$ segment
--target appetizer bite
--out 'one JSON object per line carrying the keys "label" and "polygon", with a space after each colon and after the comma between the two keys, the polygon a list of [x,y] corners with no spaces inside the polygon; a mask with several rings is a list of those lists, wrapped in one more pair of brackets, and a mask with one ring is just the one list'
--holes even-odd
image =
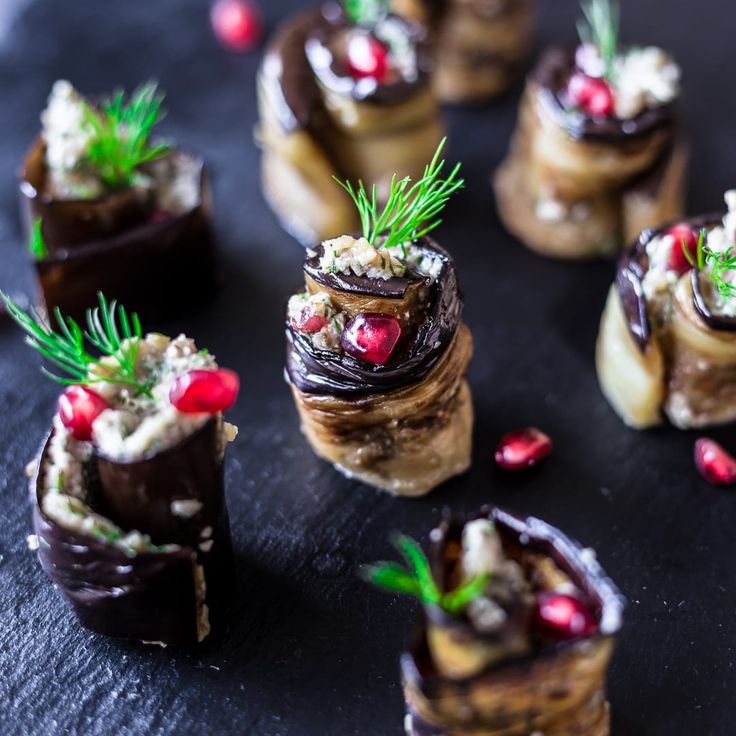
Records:
{"label": "appetizer bite", "polygon": [[210,193],[201,159],[151,137],[153,128],[162,119],[162,97],[154,83],[143,84],[128,97],[120,90],[111,99],[95,102],[82,97],[68,81],[56,81],[41,119],[43,129],[27,156],[22,169],[20,189],[25,221],[29,231],[39,226],[43,240],[34,239],[31,254],[48,315],[57,308],[81,321],[87,306],[95,300],[98,289],[123,300],[139,304],[147,311],[160,311],[194,301],[214,287],[214,246],[210,225]]}
{"label": "appetizer bite", "polygon": [[476,734],[499,734],[561,736],[608,736],[610,727],[605,688],[606,673],[615,638],[622,624],[623,601],[612,582],[606,577],[591,550],[585,550],[556,529],[536,518],[522,519],[495,508],[486,508],[468,522],[446,517],[432,533],[429,561],[416,543],[401,535],[395,541],[409,569],[387,562],[363,568],[366,579],[389,591],[413,595],[423,604],[420,625],[410,648],[400,658],[407,713],[405,725],[408,736],[460,736]]}
{"label": "appetizer bite", "polygon": [[232,583],[232,551],[223,480],[223,462],[226,445],[236,437],[237,428],[223,420],[222,413],[234,403],[238,392],[238,375],[218,367],[214,357],[183,335],[173,339],[153,332],[144,337],[138,317],[100,295],[98,308],[87,312],[87,330],[56,312],[57,328],[53,329],[34,308],[25,312],[0,291],[7,312],[27,334],[27,342],[64,375],[42,371],[67,387],[59,398],[51,430],[36,461],[30,466],[35,542],[42,567],[67,598],[82,625],[99,633],[164,645],[187,645],[203,640],[210,631],[210,621],[221,617]]}
{"label": "appetizer bite", "polygon": [[258,77],[260,121],[258,138],[263,150],[262,177],[264,194],[285,228],[306,245],[358,229],[359,225],[355,210],[334,195],[332,176],[337,171],[343,178],[364,181],[370,190],[375,185],[379,202],[387,201],[393,172],[418,178],[443,135],[439,111],[429,83],[431,56],[424,26],[389,13],[386,0],[345,0],[344,6],[331,1],[288,20],[277,33],[264,58]]}
{"label": "appetizer bite", "polygon": [[695,218],[664,229],[646,230],[619,262],[616,280],[610,291],[603,315],[597,344],[596,361],[599,381],[604,394],[627,425],[640,429],[661,423],[664,413],[671,423],[681,429],[710,426],[736,420],[736,240],[736,189],[725,194],[728,212],[722,220],[716,216]]}
{"label": "appetizer bite", "polygon": [[505,92],[518,78],[530,47],[533,28],[533,0],[392,0],[392,6],[397,13],[420,20],[428,25],[434,33],[435,66],[433,74],[433,86],[441,103],[462,104],[483,102]]}
{"label": "appetizer bite", "polygon": [[370,196],[361,182],[356,191],[351,184],[343,184],[358,209],[363,227],[360,236],[342,235],[307,251],[304,267],[306,290],[292,296],[288,303],[286,375],[299,413],[302,430],[314,451],[346,475],[397,495],[421,495],[470,466],[472,405],[465,374],[473,351],[469,328],[461,321],[462,301],[453,260],[427,233],[439,224],[439,216],[450,196],[463,185],[457,165],[446,179],[441,178],[444,161],[439,161],[443,140],[419,181],[393,178],[388,204],[380,210],[374,190]]}
{"label": "appetizer bite", "polygon": [[645,227],[654,227],[682,216],[687,153],[679,136],[676,102],[680,92],[680,70],[673,60],[657,46],[622,48],[618,40],[618,7],[608,0],[590,0],[579,28],[582,43],[573,51],[549,49],[528,79],[510,152],[494,177],[499,214],[506,227],[527,246],[544,255],[563,258],[582,258],[615,255]]}

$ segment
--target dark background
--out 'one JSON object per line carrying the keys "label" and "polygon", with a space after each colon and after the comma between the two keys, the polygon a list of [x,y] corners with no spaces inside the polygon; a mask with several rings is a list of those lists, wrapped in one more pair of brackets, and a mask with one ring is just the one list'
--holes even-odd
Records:
{"label": "dark background", "polygon": [[[394,527],[424,539],[443,505],[467,511],[489,502],[543,517],[594,549],[631,604],[609,678],[616,735],[732,735],[736,688],[732,647],[736,630],[734,491],[714,489],[698,478],[691,459],[694,435],[667,428],[640,434],[625,428],[601,398],[594,373],[593,352],[598,323],[613,265],[549,263],[527,252],[501,230],[494,209],[488,177],[504,153],[514,123],[519,90],[486,109],[448,111],[452,159],[462,158],[469,187],[450,205],[438,238],[456,255],[477,352],[470,373],[477,415],[474,468],[467,474],[420,500],[397,500],[345,479],[312,455],[299,433],[295,411],[282,377],[284,304],[300,283],[300,248],[278,228],[258,189],[258,153],[251,139],[256,117],[253,82],[259,54],[236,56],[220,50],[210,32],[205,0],[0,0],[0,287],[17,294],[33,293],[16,211],[15,171],[38,126],[38,118],[53,80],[64,76],[88,94],[156,77],[168,93],[169,116],[161,128],[183,146],[203,152],[214,174],[216,218],[228,280],[212,306],[175,323],[143,325],[172,333],[184,329],[242,376],[242,396],[230,416],[242,432],[227,456],[228,497],[240,572],[229,625],[192,651],[161,650],[107,640],[80,629],[25,545],[31,526],[23,470],[49,424],[58,388],[38,374],[38,360],[7,321],[0,321],[0,490],[5,511],[0,522],[0,734],[251,734],[258,736],[399,736],[402,732],[402,700],[396,663],[416,606],[369,589],[355,577],[356,564],[392,555],[387,538]],[[723,191],[734,184],[734,5],[721,0],[630,0],[624,3],[624,39],[657,43],[673,50],[685,71],[684,115],[691,135],[693,159],[689,204],[691,213],[721,209]],[[533,424],[552,434],[556,451],[537,472],[524,476],[504,476],[493,467],[493,447],[504,431]],[[571,0],[542,0],[536,49],[553,40],[571,40],[578,5]],[[269,28],[299,2],[262,0]],[[720,429],[712,435],[735,448],[734,432]]]}

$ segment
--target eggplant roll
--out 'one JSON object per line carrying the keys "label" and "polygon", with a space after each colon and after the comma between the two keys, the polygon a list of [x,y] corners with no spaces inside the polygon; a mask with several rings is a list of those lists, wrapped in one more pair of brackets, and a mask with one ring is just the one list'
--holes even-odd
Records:
{"label": "eggplant roll", "polygon": [[391,493],[412,496],[424,494],[447,479],[466,470],[471,462],[472,402],[465,375],[473,351],[469,329],[461,322],[462,299],[452,258],[428,236],[406,246],[392,249],[375,248],[362,239],[344,236],[308,252],[304,267],[306,289],[289,301],[286,373],[301,420],[302,430],[316,454],[330,462],[344,474]]}
{"label": "eggplant roll", "polygon": [[616,636],[622,624],[623,601],[613,583],[604,575],[591,550],[584,550],[558,530],[535,518],[522,519],[495,508],[483,510],[477,517],[465,523],[447,517],[431,534],[430,562],[440,590],[451,591],[467,576],[488,575],[487,588],[458,616],[453,616],[436,606],[426,605],[412,646],[400,659],[407,711],[406,731],[409,736],[562,736],[606,736],[610,729],[605,687],[606,673]]}
{"label": "eggplant roll", "polygon": [[[62,167],[57,160],[69,156],[68,111],[60,116],[55,112],[61,104],[72,110],[81,99],[67,82],[57,82],[43,117],[45,128],[28,153],[21,170],[20,191],[22,215],[29,238],[34,222],[41,219],[45,253],[32,253],[40,290],[49,314],[56,308],[73,317],[81,319],[87,306],[94,301],[99,290],[119,300],[140,305],[142,311],[165,315],[213,291],[216,278],[215,250],[210,220],[211,194],[202,159],[175,149],[163,158],[141,165],[135,184],[114,190],[102,185],[99,178]],[[161,283],[176,285],[162,290]]]}
{"label": "eggplant roll", "polygon": [[598,378],[604,395],[627,425],[641,430],[661,423],[664,413],[671,423],[680,429],[697,428],[730,422],[736,419],[736,306],[734,298],[721,296],[710,279],[711,265],[706,261],[703,269],[693,268],[682,252],[683,246],[692,249],[689,258],[696,259],[695,244],[698,232],[705,227],[706,248],[715,253],[723,253],[729,244],[736,242],[736,191],[726,194],[729,212],[722,221],[716,216],[691,219],[670,228],[646,230],[619,262],[616,280],[609,293],[601,323],[596,352]]}
{"label": "eggplant roll", "polygon": [[223,463],[225,446],[238,431],[218,414],[179,412],[168,400],[169,389],[175,379],[190,371],[215,371],[215,360],[182,335],[174,340],[152,333],[141,342],[139,354],[140,378],[152,372],[151,397],[135,397],[126,389],[114,384],[94,384],[94,390],[109,406],[93,420],[91,440],[79,440],[58,414],[37,462],[30,487],[41,566],[66,597],[82,625],[98,633],[163,645],[193,645],[208,636],[211,624],[221,619],[232,587],[233,563],[228,514],[224,498]]}
{"label": "eggplant roll", "polygon": [[[658,48],[633,49],[617,57],[616,86],[581,71],[587,47],[580,47],[575,54],[558,49],[549,50],[529,77],[521,104],[518,123],[508,156],[496,172],[494,183],[499,214],[507,229],[529,247],[543,255],[561,258],[585,258],[615,255],[643,229],[660,225],[682,216],[687,153],[678,132],[676,108],[680,69]],[[595,93],[601,95],[592,111],[579,100]]]}
{"label": "eggplant roll", "polygon": [[452,104],[479,103],[493,98],[504,92],[519,78],[522,65],[528,54],[533,30],[533,0],[393,0],[392,5],[397,13],[420,20],[428,24],[434,34],[435,68],[433,75],[433,85],[440,102]]}
{"label": "eggplant roll", "polygon": [[[360,225],[351,202],[335,197],[333,175],[376,186],[379,199],[387,196],[393,173],[418,179],[444,133],[438,107],[430,86],[431,56],[424,26],[391,14],[384,18],[371,31],[351,24],[339,4],[330,2],[290,19],[280,28],[265,55],[258,76],[259,124],[257,137],[262,149],[262,179],[264,194],[285,228],[306,245],[355,230]],[[351,43],[378,44],[387,55],[381,77],[359,76],[348,60]]]}

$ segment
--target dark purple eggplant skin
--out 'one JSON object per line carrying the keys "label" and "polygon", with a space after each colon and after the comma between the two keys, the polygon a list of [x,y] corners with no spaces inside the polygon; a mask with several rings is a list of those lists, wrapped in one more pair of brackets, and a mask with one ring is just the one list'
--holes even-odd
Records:
{"label": "dark purple eggplant skin", "polygon": [[[136,463],[129,463],[127,471],[111,474],[104,489],[100,480],[95,480],[97,498],[92,503],[95,511],[105,515],[97,500],[104,506],[109,498],[126,498],[126,483],[156,484],[155,491],[173,499],[193,467],[196,480],[189,485],[189,493],[178,496],[192,498],[194,489],[205,506],[195,520],[173,519],[182,522],[177,539],[164,539],[160,544],[178,543],[180,548],[172,551],[139,553],[131,556],[109,543],[64,528],[46,516],[41,507],[41,479],[49,441],[43,447],[30,487],[35,531],[39,539],[39,559],[43,569],[64,594],[82,625],[99,634],[175,646],[189,646],[198,642],[195,565],[203,565],[207,587],[205,600],[210,612],[210,624],[216,624],[224,615],[232,585],[234,568],[227,510],[225,505],[221,462],[212,451],[217,425],[214,418],[176,447]],[[213,527],[213,545],[209,553],[198,549],[201,528],[209,524]],[[163,506],[153,504],[148,529],[157,529],[152,538],[155,543],[163,538],[155,523],[157,515],[161,519]],[[119,504],[133,518],[140,518],[143,509],[131,501],[129,505]],[[91,479],[99,473],[99,463],[92,463]],[[160,468],[156,467],[160,456],[164,458]]]}
{"label": "dark purple eggplant skin", "polygon": [[[584,554],[585,549],[558,529],[535,517],[521,518],[496,507],[484,507],[480,513],[470,518],[487,518],[493,521],[502,537],[507,541],[548,557],[568,576],[590,605],[599,622],[598,630],[594,637],[614,637],[623,625],[624,600],[614,583],[610,580],[596,560]],[[440,684],[440,676],[427,662],[425,629],[427,616],[442,621],[443,625],[458,627],[469,632],[474,631],[467,620],[452,618],[437,608],[425,613],[412,644],[401,658],[402,678],[430,696],[437,691]],[[435,578],[441,586],[444,575],[443,550],[448,536],[460,534],[464,520],[446,515],[439,528],[440,534],[433,538],[429,556]],[[553,656],[562,649],[577,645],[580,640],[570,640],[542,648],[523,658],[514,659],[508,666],[515,668],[523,667],[525,662],[537,657]],[[468,685],[488,675],[487,669],[465,680]],[[503,663],[494,666],[494,670],[500,670],[504,667]]]}
{"label": "dark purple eggplant skin", "polygon": [[[204,164],[200,159],[200,199],[198,205],[185,213],[161,216],[131,188],[92,200],[57,200],[44,191],[45,168],[43,143],[37,142],[29,154],[21,176],[20,188],[22,213],[29,238],[31,223],[40,216],[49,256],[34,262],[39,287],[49,314],[57,307],[66,315],[82,320],[87,308],[94,304],[99,291],[126,304],[135,304],[138,311],[147,315],[168,317],[178,308],[189,305],[212,293],[217,283],[217,267],[214,238],[211,225],[211,192]],[[176,151],[173,156],[187,155]]]}

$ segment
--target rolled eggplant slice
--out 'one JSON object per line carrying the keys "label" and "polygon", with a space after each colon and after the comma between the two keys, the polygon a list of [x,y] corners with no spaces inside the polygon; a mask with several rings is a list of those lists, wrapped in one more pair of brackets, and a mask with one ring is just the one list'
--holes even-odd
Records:
{"label": "rolled eggplant slice", "polygon": [[438,97],[442,102],[452,104],[472,104],[487,101],[501,94],[517,81],[530,47],[533,28],[533,0],[444,0],[440,3],[426,0],[395,0],[392,4],[397,13],[420,20],[432,28],[435,38],[435,70],[433,76],[433,86]]}
{"label": "rolled eggplant slice", "polygon": [[[582,46],[575,55],[557,48],[547,52],[527,81],[516,130],[508,156],[495,174],[494,184],[500,217],[509,231],[538,253],[561,258],[581,258],[607,256],[619,253],[633,229],[660,225],[682,216],[687,152],[679,137],[674,99],[677,93],[676,80],[666,90],[667,102],[653,102],[644,90],[632,93],[639,69],[650,64],[653,74],[677,80],[677,67],[659,49],[633,50],[619,56],[619,89],[604,80],[587,76],[579,67]],[[574,96],[580,86],[606,87],[610,108],[604,113],[593,114]],[[632,59],[639,52],[643,58]]]}
{"label": "rolled eggplant slice", "polygon": [[[79,318],[100,290],[124,302],[140,304],[147,312],[162,315],[211,293],[216,284],[216,258],[211,222],[211,191],[203,162],[200,158],[179,151],[146,167],[147,172],[157,184],[153,191],[133,187],[92,199],[60,199],[46,190],[45,146],[39,139],[29,154],[24,167],[20,189],[23,213],[29,236],[33,222],[40,217],[47,253],[33,261],[42,297],[49,313],[58,308],[65,314]],[[176,283],[176,289],[160,289],[162,282]],[[179,191],[175,196],[169,192],[172,187]]]}
{"label": "rolled eggplant slice", "polygon": [[[265,56],[258,75],[259,127],[256,136],[263,150],[262,175],[264,194],[285,228],[307,246],[355,229],[360,223],[349,203],[334,197],[333,174],[365,182],[368,187],[376,185],[380,200],[387,195],[392,174],[419,178],[443,134],[438,108],[429,85],[431,58],[423,26],[389,14],[370,32],[352,25],[337,3],[326,3],[287,21],[276,35]],[[382,78],[353,76],[348,61],[349,46],[356,36],[367,36],[389,49],[387,70]]]}
{"label": "rolled eggplant slice", "polygon": [[[501,541],[501,557],[493,551],[499,580],[513,571],[521,577],[510,598],[500,595],[503,591],[497,578],[496,605],[507,613],[492,635],[481,633],[475,624],[478,609],[459,618],[427,605],[412,647],[401,658],[401,672],[407,708],[406,731],[410,736],[529,736],[534,733],[562,735],[577,734],[606,736],[609,732],[609,709],[605,693],[606,672],[615,638],[622,625],[623,602],[613,583],[607,578],[592,555],[556,529],[535,518],[521,519],[495,508],[484,510],[477,518],[464,524],[448,518],[432,532],[430,558],[436,580],[444,592],[451,588],[470,552],[466,536],[469,528],[486,525]],[[541,635],[534,603],[524,603],[524,597],[558,596],[583,607],[589,624],[579,636],[550,639],[548,630]]]}
{"label": "rolled eggplant slice", "polygon": [[[705,229],[704,244],[713,253],[719,253],[734,237],[732,209],[721,222],[715,217],[694,218],[671,228],[645,231],[619,263],[617,280],[611,290],[602,318],[596,357],[598,377],[603,393],[626,424],[638,429],[661,423],[664,414],[677,428],[684,429],[722,424],[736,420],[736,318],[730,298],[719,296],[709,278],[710,267],[706,262],[705,270],[693,269],[684,256],[679,257],[684,237],[693,259],[697,259],[696,247],[697,233]],[[730,206],[736,204],[730,192],[727,197]]]}
{"label": "rolled eggplant slice", "polygon": [[[83,626],[99,633],[165,645],[188,645],[203,640],[222,619],[232,591],[233,555],[224,490],[223,464],[226,445],[233,440],[238,430],[223,420],[222,413],[237,397],[237,380],[231,372],[219,369],[213,357],[182,335],[173,340],[158,334],[134,337],[112,354],[89,366],[91,381],[70,387],[61,397],[51,433],[36,462],[30,490],[41,565],[69,601]],[[98,321],[110,339],[131,320],[118,316],[114,308]]]}
{"label": "rolled eggplant slice", "polygon": [[[401,248],[394,255],[348,236],[333,242],[376,258],[401,275],[368,276],[334,270],[324,264],[334,246],[328,241],[306,258],[304,270],[307,290],[291,298],[287,326],[287,376],[301,420],[302,430],[316,454],[332,463],[340,472],[397,495],[421,495],[469,467],[471,450],[472,404],[465,374],[472,355],[472,340],[468,329],[461,321],[462,301],[452,258],[428,236],[404,247],[406,258],[402,260]],[[353,353],[343,337],[354,321],[366,319],[367,330],[373,317],[399,334],[388,356],[363,358]]]}

